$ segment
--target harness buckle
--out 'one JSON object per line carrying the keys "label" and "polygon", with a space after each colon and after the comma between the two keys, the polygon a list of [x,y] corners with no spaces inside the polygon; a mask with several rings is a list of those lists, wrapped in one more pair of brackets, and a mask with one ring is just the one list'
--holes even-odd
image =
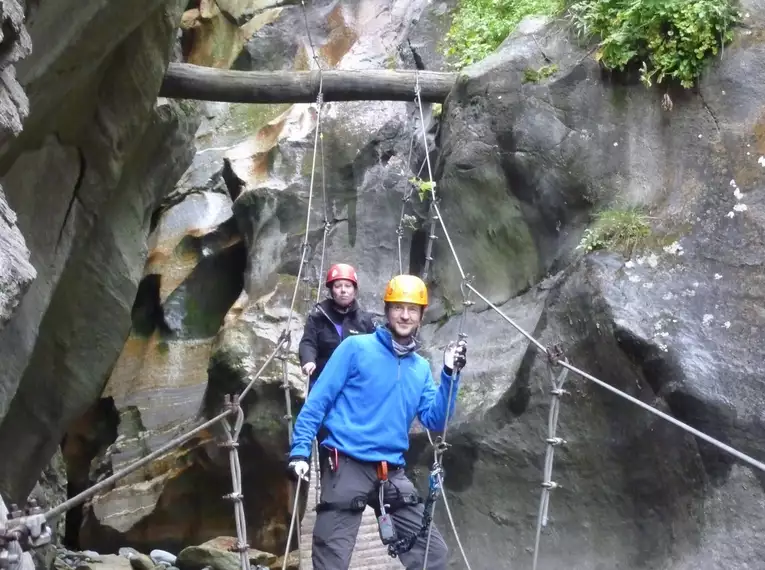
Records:
{"label": "harness buckle", "polygon": [[356,496],[350,501],[351,510],[362,511],[365,509],[368,503],[366,496]]}

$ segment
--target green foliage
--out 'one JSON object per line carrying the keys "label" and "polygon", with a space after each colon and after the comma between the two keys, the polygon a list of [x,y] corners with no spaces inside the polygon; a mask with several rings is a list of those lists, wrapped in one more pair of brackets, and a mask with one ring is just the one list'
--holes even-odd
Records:
{"label": "green foliage", "polygon": [[409,178],[409,182],[413,184],[418,191],[418,194],[421,201],[424,201],[430,191],[434,189],[437,184],[433,181],[424,181],[418,177]]}
{"label": "green foliage", "polygon": [[461,0],[446,39],[447,46],[446,55],[457,58],[457,67],[461,68],[481,60],[495,50],[524,17],[531,15],[547,15],[555,13],[559,6],[559,0]]}
{"label": "green foliage", "polygon": [[721,47],[733,38],[732,27],[737,23],[740,16],[730,0],[568,0],[567,16],[580,36],[588,39],[596,37],[600,40],[596,56],[607,69],[622,70],[629,65],[636,64],[640,67],[641,79],[646,86],[664,81],[669,78],[679,81],[685,87],[691,87],[704,68],[707,58],[718,53]]}
{"label": "green foliage", "polygon": [[595,222],[590,228],[586,229],[580,243],[576,249],[580,249],[587,253],[600,249],[623,251],[630,255],[635,248],[641,246],[651,234],[651,230],[647,217],[637,209],[620,210],[614,209],[600,212],[596,215]]}
{"label": "green foliage", "polygon": [[552,64],[543,66],[536,70],[528,68],[524,71],[524,82],[537,82],[549,77],[559,70],[557,64]]}

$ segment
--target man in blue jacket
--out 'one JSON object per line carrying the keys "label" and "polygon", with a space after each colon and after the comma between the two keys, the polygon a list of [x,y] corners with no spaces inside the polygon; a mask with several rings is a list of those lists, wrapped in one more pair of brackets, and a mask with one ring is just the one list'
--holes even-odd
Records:
{"label": "man in blue jacket", "polygon": [[[454,368],[461,369],[466,361],[464,343],[446,348],[440,386],[435,385],[428,362],[416,353],[415,335],[428,302],[426,285],[417,276],[400,275],[389,281],[384,298],[387,324],[370,334],[350,337],[342,341],[329,360],[299,414],[295,424],[289,467],[298,477],[306,479],[312,440],[322,422],[329,435],[320,443],[329,451],[329,461],[322,468],[322,494],[313,535],[313,566],[315,570],[348,570],[364,508],[368,503],[381,515],[378,496],[381,489],[397,538],[411,537],[415,544],[408,550],[398,554],[407,569],[421,569],[426,547],[427,532],[421,533],[424,507],[413,485],[404,472],[404,454],[409,448],[409,429],[416,416],[426,428],[441,432],[455,409],[459,376],[452,377]],[[433,527],[428,553],[428,570],[445,570],[447,566],[447,548],[439,532]],[[381,535],[391,544],[390,531],[381,525]]]}

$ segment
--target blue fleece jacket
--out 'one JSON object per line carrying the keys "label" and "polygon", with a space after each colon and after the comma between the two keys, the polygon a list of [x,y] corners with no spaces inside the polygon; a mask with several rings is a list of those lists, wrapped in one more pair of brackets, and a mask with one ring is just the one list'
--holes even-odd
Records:
{"label": "blue fleece jacket", "polygon": [[416,415],[424,426],[435,431],[442,431],[446,420],[450,385],[454,381],[449,412],[454,413],[459,379],[455,380],[442,369],[440,387],[435,386],[429,363],[414,351],[400,358],[394,351],[391,333],[386,327],[378,327],[373,333],[350,337],[342,341],[332,355],[310,393],[297,418],[293,434],[291,457],[309,457],[312,443],[322,422],[330,434],[322,443],[360,461],[386,461],[397,466],[405,463],[403,454],[409,447],[409,429]]}

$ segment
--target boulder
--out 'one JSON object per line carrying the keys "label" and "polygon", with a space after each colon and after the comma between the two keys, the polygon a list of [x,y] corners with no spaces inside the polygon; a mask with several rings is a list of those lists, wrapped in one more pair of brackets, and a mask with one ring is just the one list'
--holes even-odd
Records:
{"label": "boulder", "polygon": [[154,562],[150,557],[139,553],[137,553],[132,555],[128,558],[130,565],[133,570],[153,570],[156,566]]}
{"label": "boulder", "polygon": [[88,557],[74,566],[74,570],[133,570],[133,566],[131,565],[131,561],[122,556],[111,554],[106,555],[99,555],[93,558]]}
{"label": "boulder", "polygon": [[[760,125],[764,94],[752,85],[764,78],[761,3],[749,1],[743,9],[754,15],[692,92],[648,90],[629,75],[605,75],[591,56],[555,25],[529,18],[492,56],[466,70],[446,103],[438,171],[444,218],[466,271],[476,275],[475,286],[499,306],[545,346],[559,345],[570,362],[603,381],[762,461],[764,457],[760,380],[765,370],[757,358],[764,292],[759,274],[765,231],[758,207],[765,195]],[[680,570],[752,567],[765,555],[757,534],[762,531],[763,473],[571,372],[556,431],[568,443],[556,451],[552,480],[563,486],[552,492],[548,525],[542,532],[539,568],[587,569],[595,567]],[[531,566],[548,429],[550,379],[547,361],[500,317],[479,305],[465,319],[470,355],[444,461],[449,502],[464,547],[473,567],[488,567],[503,559],[513,566]],[[651,229],[631,250],[598,251],[583,257],[576,248],[595,210],[632,208],[645,208]],[[460,279],[441,239],[434,253],[438,292],[458,297]],[[508,229],[526,232],[531,239],[515,245],[487,239],[484,229],[507,220],[503,208],[515,209],[518,222]],[[458,317],[423,331],[436,371],[440,349],[457,335]],[[424,437],[417,435],[410,451],[412,473],[422,485],[433,456]],[[558,71],[537,81],[524,81],[525,71],[554,63]],[[441,506],[435,518],[442,531],[450,524]],[[480,186],[484,203],[470,201]],[[450,532],[444,532],[453,552],[458,552]],[[661,104],[666,95],[674,101],[671,110]],[[510,266],[513,275],[497,277]]]}
{"label": "boulder", "polygon": [[[232,537],[218,537],[198,546],[187,547],[180,552],[177,563],[180,570],[202,570],[206,567],[210,567],[214,570],[237,570],[241,569],[239,554],[228,550],[236,544],[236,539]],[[250,549],[247,554],[251,565],[273,566],[277,559],[276,555],[254,549]]]}
{"label": "boulder", "polygon": [[293,551],[286,555],[287,561],[285,566],[284,561],[285,556],[280,557],[269,567],[273,570],[282,570],[283,568],[286,570],[300,570],[300,557],[298,551]]}
{"label": "boulder", "polygon": [[176,563],[177,557],[173,554],[163,550],[158,549],[154,549],[149,553],[151,558],[155,563],[170,566],[174,565]]}

